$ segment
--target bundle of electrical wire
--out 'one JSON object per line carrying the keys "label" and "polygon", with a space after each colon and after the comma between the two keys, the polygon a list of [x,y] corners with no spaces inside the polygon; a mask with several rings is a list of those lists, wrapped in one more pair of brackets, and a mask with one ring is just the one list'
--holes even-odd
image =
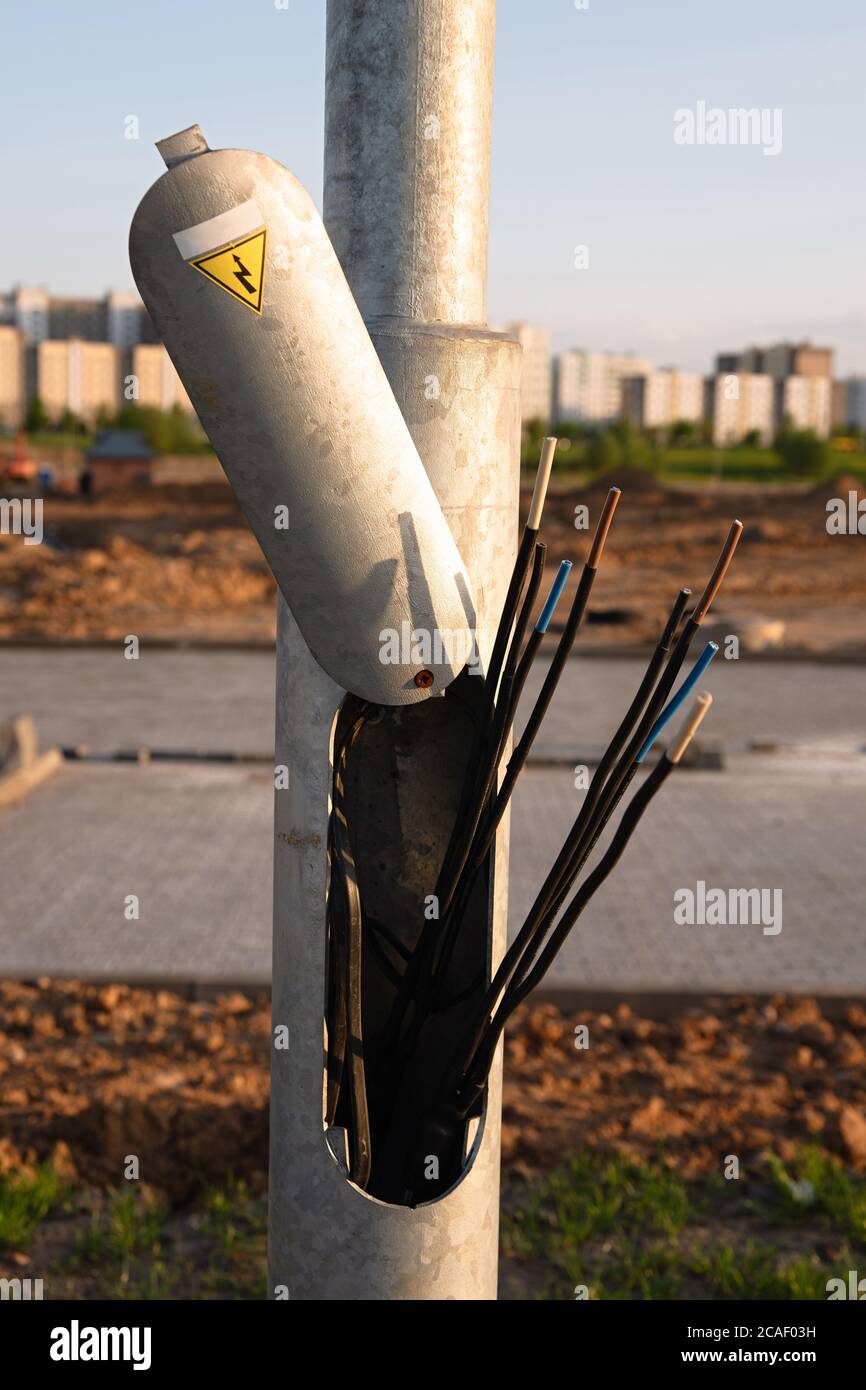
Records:
{"label": "bundle of electrical wire", "polygon": [[[475,882],[488,861],[495,837],[580,630],[621,492],[614,487],[608,493],[557,645],[521,735],[502,769],[518,704],[572,567],[563,560],[536,622],[530,627],[543,576],[546,548],[538,533],[557,440],[545,439],[536,484],[486,673],[482,711],[464,779],[458,811],[436,883],[438,919],[426,919],[413,950],[399,949],[400,969],[391,964],[395,996],[376,1050],[395,1079],[419,1047],[427,1020],[470,996],[482,998],[476,1015],[459,1038],[439,1096],[407,1151],[404,1172],[406,1201],[433,1196],[423,1170],[431,1152],[439,1155],[446,1186],[459,1160],[467,1118],[477,1110],[507,1019],[543,978],[584,909],[620,859],[647,806],[676,767],[712,700],[701,695],[681,731],[628,803],[607,850],[581,884],[580,877],[602,833],[626,795],[656,739],[699,682],[718,648],[709,642],[675,691],[675,686],[695,636],[722,583],[742,531],[741,522],[733,522],[714,569],[696,606],[687,614],[691,590],[679,591],[639,688],[597,766],[579,812],[527,916],[482,996],[483,982],[449,993],[449,970]],[[351,1114],[352,1149],[351,1176],[363,1188],[370,1172],[369,1128],[364,1091],[364,1056],[360,1002],[360,968],[364,930],[352,855],[341,806],[344,763],[365,722],[363,708],[337,750],[330,846],[340,886],[330,909],[333,1026],[329,1029],[328,1117],[335,1122],[344,1073],[348,1081],[349,1103],[343,1095],[343,1114]]]}

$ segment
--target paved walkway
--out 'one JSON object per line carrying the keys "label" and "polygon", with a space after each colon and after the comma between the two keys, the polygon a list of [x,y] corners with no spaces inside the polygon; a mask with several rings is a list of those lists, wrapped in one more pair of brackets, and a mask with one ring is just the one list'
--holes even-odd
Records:
{"label": "paved walkway", "polygon": [[[654,803],[614,878],[603,888],[563,952],[549,981],[562,988],[634,990],[804,989],[843,993],[866,991],[866,932],[862,910],[862,850],[866,781],[862,711],[866,706],[866,668],[718,663],[714,733],[729,753],[726,772],[680,772]],[[269,767],[163,764],[145,766],[69,764],[20,806],[0,812],[0,975],[32,976],[45,973],[133,979],[266,983],[270,970],[272,778]],[[267,753],[273,735],[272,658],[267,654],[158,652],[131,664],[112,652],[7,651],[0,651],[0,715],[26,709],[35,715],[43,742],[88,743],[103,750],[144,745]],[[527,768],[516,796],[512,834],[511,927],[516,931],[581,800],[568,766]],[[635,681],[639,663],[587,660],[570,663],[545,743],[567,761],[604,738]],[[759,926],[675,926],[673,893],[700,880],[711,887],[783,889],[783,931],[767,936]],[[793,747],[770,757],[744,752],[748,739],[770,733]],[[124,920],[124,898],[134,892],[141,901],[140,921]]]}
{"label": "paved walkway", "polygon": [[[138,746],[215,749],[266,754],[273,748],[274,708],[274,657],[270,652],[148,650],[145,643],[139,661],[127,661],[118,649],[0,648],[0,718],[26,710],[35,717],[43,743],[86,744],[103,751]],[[839,666],[796,662],[762,662],[752,657],[727,662],[719,655],[706,679],[717,699],[706,736],[723,742],[730,753],[745,748],[750,739],[771,736],[787,742],[830,738],[866,745],[866,665]],[[537,751],[569,758],[572,753],[603,745],[634,693],[645,666],[639,660],[577,657],[569,662],[539,738]],[[535,668],[527,685],[524,711],[540,686],[545,666]]]}
{"label": "paved walkway", "polygon": [[[43,973],[138,979],[264,982],[270,970],[272,778],[264,769],[176,766],[69,765],[18,808],[0,813],[0,881],[2,887],[0,974],[30,977]],[[683,771],[654,804],[620,866],[569,941],[549,981],[564,988],[670,989],[798,988],[837,992],[866,990],[866,939],[862,911],[862,830],[866,781],[840,772],[834,780],[785,767],[773,778]],[[518,927],[580,802],[568,772],[529,769],[516,796],[512,839],[511,926]],[[674,926],[674,889],[695,885],[700,877],[710,886],[783,888],[783,931],[766,936],[759,927]],[[124,900],[134,892],[141,901],[140,921],[125,921]]]}

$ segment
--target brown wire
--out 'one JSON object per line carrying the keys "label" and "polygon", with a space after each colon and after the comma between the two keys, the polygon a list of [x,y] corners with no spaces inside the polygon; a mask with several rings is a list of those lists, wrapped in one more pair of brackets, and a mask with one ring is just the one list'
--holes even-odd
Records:
{"label": "brown wire", "polygon": [[692,614],[692,619],[697,625],[704,619],[722,584],[743,531],[743,523],[739,520],[734,520],[731,525],[725,542],[716,565]]}
{"label": "brown wire", "polygon": [[609,490],[601,513],[588,559],[586,563],[591,569],[597,569],[605,546],[608,532],[612,523],[615,511],[621,496],[621,489],[614,487]]}

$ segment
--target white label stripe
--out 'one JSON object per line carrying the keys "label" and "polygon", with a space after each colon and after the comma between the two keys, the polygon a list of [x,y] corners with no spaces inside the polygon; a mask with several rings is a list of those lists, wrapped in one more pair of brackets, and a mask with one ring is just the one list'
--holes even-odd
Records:
{"label": "white label stripe", "polygon": [[172,234],[183,260],[190,260],[234,241],[264,226],[264,219],[255,201],[249,200],[242,204],[192,227]]}

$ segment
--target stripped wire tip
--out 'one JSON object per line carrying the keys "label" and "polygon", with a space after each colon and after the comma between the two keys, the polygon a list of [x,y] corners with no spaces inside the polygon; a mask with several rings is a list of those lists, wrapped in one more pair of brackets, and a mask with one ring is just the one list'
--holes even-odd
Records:
{"label": "stripped wire tip", "polygon": [[535,625],[535,629],[542,634],[546,633],[564,587],[572,567],[572,561],[563,560],[551,587],[550,591],[541,613]]}
{"label": "stripped wire tip", "polygon": [[531,531],[538,531],[546,497],[555,452],[559,441],[557,437],[550,436],[543,440],[540,459],[527,521],[527,529]]}
{"label": "stripped wire tip", "polygon": [[685,701],[719,650],[718,644],[710,640],[696,661],[688,675],[657,718],[636,757],[636,764],[642,763],[654,743],[668,723]]}
{"label": "stripped wire tip", "polygon": [[589,556],[586,563],[588,568],[594,570],[598,568],[615,511],[621,496],[621,489],[613,486],[609,491],[605,500],[596,530]]}
{"label": "stripped wire tip", "polygon": [[687,748],[691,742],[714,700],[710,692],[703,692],[696,698],[673,743],[666,753],[667,761],[674,765],[678,764]]}
{"label": "stripped wire tip", "polygon": [[722,584],[743,531],[743,523],[739,520],[734,520],[731,525],[717,563],[692,614],[692,623],[699,624],[706,615]]}

